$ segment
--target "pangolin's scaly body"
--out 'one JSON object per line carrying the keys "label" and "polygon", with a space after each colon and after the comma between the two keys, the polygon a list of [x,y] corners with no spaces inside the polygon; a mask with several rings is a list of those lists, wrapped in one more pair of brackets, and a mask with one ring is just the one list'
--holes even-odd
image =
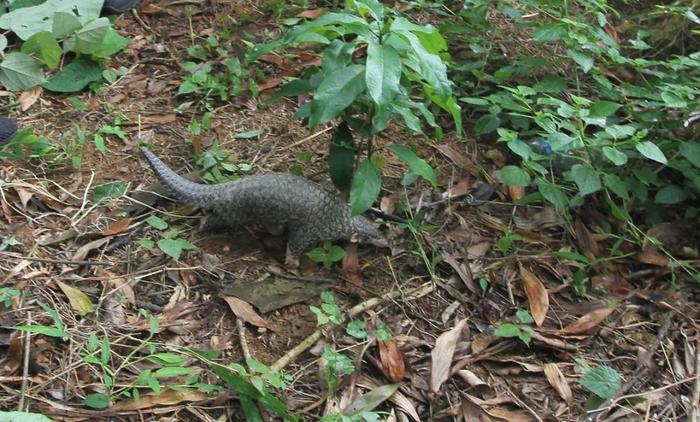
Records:
{"label": "pangolin's scaly body", "polygon": [[159,181],[179,200],[211,211],[217,224],[235,228],[242,225],[255,224],[270,228],[283,226],[288,230],[287,263],[295,263],[301,253],[320,242],[327,240],[350,240],[374,244],[378,246],[386,246],[386,241],[369,220],[361,216],[352,217],[349,207],[345,202],[316,183],[303,178],[284,173],[271,173],[247,176],[233,182],[214,185],[208,185],[191,182],[173,171],[148,149],[141,148]]}

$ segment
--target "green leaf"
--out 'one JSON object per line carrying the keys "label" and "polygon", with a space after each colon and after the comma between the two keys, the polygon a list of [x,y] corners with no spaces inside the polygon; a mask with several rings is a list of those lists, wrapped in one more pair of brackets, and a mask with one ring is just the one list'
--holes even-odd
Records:
{"label": "green leaf", "polygon": [[39,62],[27,54],[20,52],[10,52],[0,64],[0,81],[4,84],[5,88],[11,91],[20,91],[28,89],[43,83],[45,79]]}
{"label": "green leaf", "polygon": [[95,57],[104,58],[108,58],[117,53],[125,49],[129,43],[129,39],[120,35],[113,27],[109,27],[98,49],[91,54]]}
{"label": "green leaf", "polygon": [[667,164],[668,162],[666,157],[659,147],[655,144],[650,141],[645,141],[635,145],[635,147],[640,154],[651,160],[658,162],[662,164]]}
{"label": "green leaf", "polygon": [[48,326],[30,325],[21,325],[12,327],[12,328],[16,330],[40,334],[52,337],[62,338],[67,336],[67,332],[61,328]]}
{"label": "green leaf", "polygon": [[665,186],[658,191],[655,196],[654,202],[658,204],[677,204],[684,201],[687,197],[687,193],[679,186],[673,184]]}
{"label": "green leaf", "polygon": [[56,12],[53,16],[53,21],[51,29],[52,34],[57,38],[61,39],[74,32],[82,27],[82,23],[78,19],[73,13],[61,12]]}
{"label": "green leaf", "polygon": [[53,422],[50,418],[38,413],[23,412],[15,411],[0,411],[0,422]]}
{"label": "green leaf", "polygon": [[554,205],[560,211],[565,211],[568,206],[568,200],[565,193],[558,186],[553,184],[542,178],[539,178],[535,181],[539,191],[545,199]]}
{"label": "green leaf", "polygon": [[521,333],[520,329],[517,325],[510,323],[504,323],[496,328],[494,335],[507,338],[514,337],[519,337]]}
{"label": "green leaf", "polygon": [[555,75],[548,75],[540,81],[533,85],[532,88],[538,92],[545,93],[558,93],[566,90],[567,84],[565,80]]}
{"label": "green leaf", "polygon": [[578,51],[572,50],[568,50],[567,55],[579,65],[586,74],[593,66],[594,64],[594,59],[589,55]]}
{"label": "green leaf", "polygon": [[106,409],[110,404],[110,399],[108,395],[103,393],[93,393],[86,395],[84,402],[86,406],[90,408],[99,410]]}
{"label": "green leaf", "polygon": [[350,195],[351,212],[353,216],[359,215],[370,207],[377,198],[381,189],[381,179],[379,171],[375,166],[370,159],[365,159],[358,167],[354,175]]}
{"label": "green leaf", "polygon": [[395,145],[397,144],[388,146],[388,149],[398,156],[398,158],[405,162],[413,172],[419,175],[432,184],[433,188],[437,188],[437,179],[433,168],[423,159],[417,156],[413,151],[402,145]]}
{"label": "green leaf", "polygon": [[621,106],[621,104],[605,101],[597,101],[592,104],[590,108],[588,117],[593,118],[604,118],[613,115]]}
{"label": "green leaf", "polygon": [[101,47],[107,33],[108,29],[111,25],[109,21],[106,17],[102,17],[91,22],[86,25],[75,33],[75,49],[77,53],[84,54],[92,54],[98,51]]}
{"label": "green leaf", "polygon": [[612,174],[603,174],[603,182],[607,188],[611,190],[615,194],[626,201],[630,200],[629,199],[629,189],[627,183],[622,180],[621,178],[616,175]]}
{"label": "green leaf", "polygon": [[194,371],[194,368],[176,367],[167,367],[158,369],[153,372],[153,376],[156,378],[167,378],[183,376],[191,375]]}
{"label": "green leaf", "polygon": [[331,179],[336,187],[341,191],[345,192],[349,190],[351,186],[356,151],[355,144],[351,131],[346,122],[344,120],[336,129],[330,142],[329,163],[329,168]]}
{"label": "green leaf", "polygon": [[146,220],[146,224],[147,222],[150,226],[159,230],[164,230],[168,228],[168,223],[167,223],[161,218],[155,215],[150,215]]}
{"label": "green leaf", "polygon": [[546,42],[557,41],[559,40],[568,33],[567,27],[560,23],[556,23],[552,24],[547,24],[539,26],[533,33],[533,40],[537,42]]}
{"label": "green leaf", "polygon": [[586,373],[580,380],[582,386],[597,396],[603,399],[611,399],[619,389],[621,385],[621,380],[620,376],[615,369],[605,365],[601,365],[595,367]]}
{"label": "green leaf", "polygon": [[86,58],[79,58],[74,60],[54,75],[42,86],[48,90],[56,92],[76,92],[81,90],[87,86],[91,82],[102,80],[102,71],[99,64]]}
{"label": "green leaf", "polygon": [[17,9],[0,16],[0,28],[13,30],[21,39],[25,40],[37,32],[46,31],[52,31],[54,23],[55,13],[61,12],[75,16],[81,24],[85,24],[90,21],[99,17],[103,5],[103,1],[72,0],[49,0],[36,6]]}
{"label": "green leaf", "polygon": [[250,139],[259,137],[260,135],[264,133],[264,129],[255,129],[257,130],[252,130],[243,132],[239,132],[233,135],[234,139]]}
{"label": "green leaf", "polygon": [[667,107],[674,108],[686,108],[688,105],[686,101],[679,96],[675,92],[669,91],[665,91],[661,93],[661,97]]}
{"label": "green leaf", "polygon": [[501,123],[500,119],[498,115],[492,114],[486,114],[478,119],[475,124],[474,130],[477,135],[481,135],[489,133],[494,131],[500,127]]}
{"label": "green leaf", "polygon": [[573,179],[579,189],[581,196],[585,196],[592,193],[599,191],[601,187],[600,177],[594,168],[587,164],[576,164],[572,166],[571,171]]}
{"label": "green leaf", "polygon": [[604,156],[614,164],[617,166],[621,166],[627,163],[628,157],[624,152],[614,147],[604,146],[602,149]]}
{"label": "green leaf", "polygon": [[327,76],[320,84],[315,93],[314,98],[310,106],[309,126],[313,128],[336,117],[344,110],[355,101],[355,100],[365,88],[364,70],[364,66],[355,64],[336,71]]}
{"label": "green leaf", "polygon": [[361,320],[353,320],[347,324],[346,329],[347,334],[358,339],[365,339],[368,335],[366,329],[366,325],[365,321]]}
{"label": "green leaf", "polygon": [[399,90],[399,85],[401,74],[401,61],[398,53],[391,45],[385,44],[380,44],[375,41],[368,42],[365,76],[365,81],[368,92],[374,103],[380,105],[390,103],[393,98]]}
{"label": "green leaf", "polygon": [[183,365],[185,361],[183,357],[179,355],[172,353],[162,353],[154,353],[146,357],[148,360],[158,365],[167,366],[179,366]]}
{"label": "green leaf", "polygon": [[506,185],[511,186],[520,186],[522,187],[529,186],[531,182],[531,178],[528,172],[517,166],[509,165],[505,165],[501,170],[501,178]]}
{"label": "green leaf", "polygon": [[554,252],[552,255],[560,259],[571,260],[577,261],[587,265],[590,264],[588,258],[576,252],[566,251],[562,251],[558,252]]}
{"label": "green leaf", "polygon": [[21,47],[21,52],[26,54],[31,55],[40,60],[51,69],[55,69],[59,64],[62,53],[61,48],[52,34],[46,31],[42,31],[31,36]]}
{"label": "green leaf", "polygon": [[517,310],[516,312],[516,316],[521,323],[527,324],[531,324],[535,322],[534,319],[528,311],[522,310]]}
{"label": "green leaf", "polygon": [[109,182],[95,187],[93,193],[93,201],[98,202],[122,196],[124,194],[125,194],[128,188],[126,184],[122,182]]}
{"label": "green leaf", "polygon": [[605,128],[605,133],[611,136],[615,139],[623,139],[627,138],[631,136],[636,132],[636,128],[631,125],[613,125]]}
{"label": "green leaf", "polygon": [[679,150],[680,154],[684,157],[696,167],[700,168],[700,143],[698,142],[682,141],[680,145]]}
{"label": "green leaf", "polygon": [[[399,384],[387,384],[375,388],[359,397],[343,409],[343,415],[352,416],[362,415],[363,413],[371,411],[388,399],[397,391]],[[376,421],[380,420],[378,417]],[[366,419],[369,422],[369,419]]]}
{"label": "green leaf", "polygon": [[157,246],[166,254],[173,258],[175,261],[179,261],[182,251],[188,249],[195,249],[196,247],[186,240],[181,238],[174,239],[162,239],[157,242]]}

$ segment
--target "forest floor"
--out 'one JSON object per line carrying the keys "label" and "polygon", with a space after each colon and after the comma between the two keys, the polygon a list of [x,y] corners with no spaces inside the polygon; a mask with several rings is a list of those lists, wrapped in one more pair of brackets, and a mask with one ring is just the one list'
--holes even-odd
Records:
{"label": "forest floor", "polygon": [[[247,232],[216,232],[200,229],[200,212],[142,192],[156,182],[137,146],[143,140],[179,174],[195,171],[191,139],[204,149],[215,135],[222,150],[233,151],[233,163],[248,163],[255,173],[301,168],[305,176],[327,185],[328,128],[310,132],[293,115],[296,103],[285,100],[266,106],[246,95],[216,105],[209,134],[191,136],[190,121],[201,118],[196,96],[177,96],[189,45],[227,27],[233,36],[273,37],[278,30],[275,18],[249,2],[213,1],[205,5],[180,2],[161,8],[154,2],[143,2],[138,19],[131,12],[118,17],[115,27],[132,42],[109,66],[129,68],[129,72],[98,91],[78,95],[88,110],[77,111],[65,96],[44,92],[30,108],[18,116],[22,125],[69,149],[81,132],[88,135],[79,172],[66,162],[50,165],[43,161],[3,162],[0,239],[20,242],[0,252],[0,286],[22,292],[0,314],[0,409],[26,408],[58,420],[244,420],[239,403],[229,391],[207,394],[195,389],[169,389],[179,378],[164,378],[159,396],[143,390],[139,401],[117,395],[106,410],[91,410],[82,403],[88,394],[108,391],[103,371],[84,360],[91,332],[110,341],[112,367],[128,362],[116,381],[117,386],[128,385],[153,362],[132,362],[126,357],[145,342],[164,352],[203,349],[221,350],[217,362],[244,364],[246,356],[289,374],[286,389],[275,392],[293,413],[309,420],[343,409],[376,386],[401,384],[393,397],[375,408],[394,420],[449,420],[572,421],[587,417],[599,420],[683,420],[698,404],[700,385],[699,291],[696,283],[674,274],[665,257],[652,246],[623,248],[625,256],[610,258],[605,254],[616,239],[592,228],[611,218],[590,206],[567,222],[549,207],[514,205],[511,192],[492,175],[509,158],[490,143],[475,140],[467,123],[465,140],[447,134],[439,143],[426,141],[392,125],[377,138],[377,151],[390,144],[418,145],[418,152],[438,173],[438,189],[418,183],[404,188],[400,181],[407,168],[386,153],[380,206],[374,213],[392,248],[350,247],[344,261],[327,270],[307,260],[296,274],[282,266],[280,241]],[[368,329],[385,323],[392,339],[359,341],[340,328],[328,328],[286,366],[277,360],[317,331],[317,318],[309,306],[320,306],[319,293],[329,289],[344,311],[361,304]],[[619,392],[595,412],[585,410],[590,393],[580,384],[584,363],[611,366],[621,376]],[[141,239],[158,240],[162,233],[144,220],[155,214],[195,246],[176,261]],[[358,370],[342,378],[332,396],[322,377],[327,360],[320,357],[327,344],[350,356]],[[69,334],[70,340],[36,334],[28,336],[6,327],[54,323],[40,302],[57,311]],[[380,218],[388,214],[403,217],[396,205],[404,203],[423,215],[424,233],[416,238],[405,224]],[[598,264],[584,270],[590,284],[585,297],[575,293],[575,275],[583,266],[570,251],[578,251]],[[128,194],[108,201],[95,201],[95,188],[111,182],[129,184]],[[684,246],[683,227],[670,223],[650,228],[669,243]],[[191,357],[184,366],[194,367],[201,383],[221,384],[209,365]],[[159,320],[159,331],[150,337],[148,320],[138,309],[145,309]],[[100,153],[91,139],[102,130],[108,152]],[[511,322],[514,337],[496,336],[494,328]],[[529,311],[537,322],[518,320],[516,311]],[[93,311],[84,313],[86,297]]]}

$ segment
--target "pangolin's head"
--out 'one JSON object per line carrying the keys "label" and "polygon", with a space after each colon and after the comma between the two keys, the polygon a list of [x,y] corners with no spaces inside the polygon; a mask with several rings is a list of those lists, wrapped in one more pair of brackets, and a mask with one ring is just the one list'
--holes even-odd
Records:
{"label": "pangolin's head", "polygon": [[386,239],[374,226],[370,220],[362,216],[357,216],[352,218],[351,224],[352,228],[350,239],[353,242],[369,244],[379,247],[389,247],[388,243]]}

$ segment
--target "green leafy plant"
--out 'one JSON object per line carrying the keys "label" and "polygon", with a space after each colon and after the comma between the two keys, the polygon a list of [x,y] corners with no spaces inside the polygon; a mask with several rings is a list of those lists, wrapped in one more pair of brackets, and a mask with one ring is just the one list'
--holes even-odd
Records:
{"label": "green leafy plant", "polygon": [[339,262],[345,257],[346,253],[344,249],[339,246],[333,244],[329,241],[325,241],[322,246],[313,249],[305,254],[314,262],[323,264],[324,268],[329,269],[334,262]]}
{"label": "green leafy plant", "polygon": [[586,409],[592,409],[596,408],[608,399],[613,398],[621,386],[621,378],[618,372],[612,367],[605,365],[598,365],[591,367],[587,362],[582,359],[576,359],[577,366],[583,371],[584,375],[580,378],[579,383],[587,390],[592,393],[586,404]]}
{"label": "green leafy plant", "polygon": [[344,320],[344,316],[342,311],[335,301],[334,294],[330,291],[325,291],[321,293],[322,304],[320,308],[311,305],[310,309],[317,317],[317,323],[319,326],[331,323],[332,324],[342,324]]}
{"label": "green leafy plant", "polygon": [[18,325],[11,328],[16,330],[29,332],[39,334],[47,335],[47,336],[60,338],[66,340],[70,338],[69,334],[62,319],[56,310],[42,302],[38,302],[40,306],[51,318],[54,324],[50,326],[44,325]]}
{"label": "green leafy plant", "polygon": [[0,301],[5,307],[9,309],[12,304],[12,299],[21,295],[20,291],[12,288],[6,287],[0,287]]}
{"label": "green leafy plant", "polygon": [[323,375],[330,393],[334,395],[341,377],[353,373],[355,369],[352,359],[345,355],[336,351],[332,346],[325,346],[322,356],[324,361],[323,370]]}
{"label": "green leafy plant", "polygon": [[[59,92],[73,92],[81,90],[91,83],[102,79],[101,63],[127,46],[128,40],[117,33],[107,18],[99,18],[102,1],[94,0],[75,0],[71,1],[49,0],[39,5],[17,8],[0,16],[0,28],[9,29],[24,41],[19,51],[9,52],[0,64],[0,80],[7,89],[13,91],[25,90],[40,85],[49,90]],[[76,56],[70,63],[57,70],[64,53],[71,53]],[[56,72],[46,80],[42,66]]]}
{"label": "green leafy plant", "polygon": [[151,215],[145,220],[147,224],[161,232],[162,238],[157,241],[154,241],[150,239],[139,239],[138,243],[142,246],[149,249],[157,246],[161,251],[178,262],[184,250],[191,250],[197,248],[184,238],[179,237],[179,232],[175,229],[169,229],[169,224],[161,218],[154,215]]}
{"label": "green leafy plant", "polygon": [[[342,190],[350,189],[351,212],[356,215],[366,210],[378,196],[381,188],[380,166],[383,159],[373,151],[373,138],[385,129],[392,118],[399,116],[408,129],[415,132],[422,132],[421,118],[439,132],[434,116],[428,106],[435,105],[449,112],[455,120],[457,133],[461,133],[461,118],[460,109],[452,94],[452,86],[447,76],[447,68],[443,59],[447,45],[438,31],[431,25],[416,25],[375,0],[364,1],[346,1],[346,10],[341,13],[329,12],[312,21],[294,26],[284,39],[254,46],[249,53],[249,61],[257,60],[262,54],[289,46],[304,44],[319,44],[323,46],[321,66],[311,66],[303,76],[284,85],[276,97],[313,94],[313,99],[297,109],[297,116],[304,119],[311,129],[335,119],[341,119],[330,148],[330,172],[335,185]],[[390,150],[407,163],[412,171],[434,184],[435,180],[430,166],[405,147],[395,146]],[[350,129],[365,139],[366,158],[362,160]]]}
{"label": "green leafy plant", "polygon": [[510,228],[511,227],[506,226],[503,230],[503,234],[497,241],[497,247],[503,254],[507,254],[511,249],[515,241],[522,240],[522,236],[519,235]]}
{"label": "green leafy plant", "polygon": [[514,337],[518,338],[529,347],[533,331],[529,326],[535,321],[529,313],[529,312],[523,310],[519,310],[515,312],[517,321],[502,324],[497,327],[494,333],[496,336],[508,338]]}

